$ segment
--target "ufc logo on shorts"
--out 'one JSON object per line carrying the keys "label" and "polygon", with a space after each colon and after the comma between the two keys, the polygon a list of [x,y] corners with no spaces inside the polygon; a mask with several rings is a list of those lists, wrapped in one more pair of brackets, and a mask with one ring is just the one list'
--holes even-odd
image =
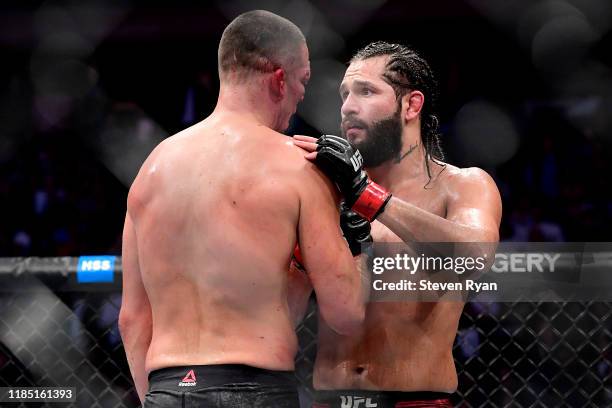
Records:
{"label": "ufc logo on shorts", "polygon": [[352,165],[354,170],[356,171],[361,167],[363,163],[363,159],[359,151],[356,151],[355,153],[350,159]]}
{"label": "ufc logo on shorts", "polygon": [[371,398],[360,397],[346,396],[340,396],[341,400],[341,408],[361,408],[359,407],[367,408],[371,408],[378,407],[378,404],[376,402],[372,403]]}

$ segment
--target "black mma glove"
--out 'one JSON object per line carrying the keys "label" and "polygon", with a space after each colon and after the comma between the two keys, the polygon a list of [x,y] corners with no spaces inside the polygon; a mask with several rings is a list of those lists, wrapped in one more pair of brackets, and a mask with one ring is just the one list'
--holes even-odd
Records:
{"label": "black mma glove", "polygon": [[331,180],[335,182],[343,195],[348,207],[371,222],[381,213],[391,197],[391,193],[369,179],[363,168],[363,160],[361,154],[347,140],[337,136],[329,135],[322,135],[317,142],[317,155],[315,163]]}
{"label": "black mma glove", "polygon": [[362,252],[363,246],[372,243],[371,228],[370,222],[346,206],[343,201],[340,208],[340,225],[343,232],[344,236],[348,243],[353,256],[357,256]]}

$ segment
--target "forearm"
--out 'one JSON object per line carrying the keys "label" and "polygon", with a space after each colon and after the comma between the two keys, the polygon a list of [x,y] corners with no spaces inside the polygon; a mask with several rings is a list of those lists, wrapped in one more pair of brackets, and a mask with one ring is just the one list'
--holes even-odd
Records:
{"label": "forearm", "polygon": [[143,402],[148,389],[148,378],[145,366],[147,353],[150,345],[152,332],[150,323],[144,322],[138,322],[122,329],[121,334],[131,374],[139,397],[141,402]]}
{"label": "forearm", "polygon": [[296,262],[292,262],[290,265],[288,281],[288,303],[290,315],[295,328],[297,327],[304,317],[307,309],[309,299],[313,289],[309,279],[305,272],[296,266]]}
{"label": "forearm", "polygon": [[426,211],[400,199],[393,197],[387,205],[383,213],[380,214],[377,219],[405,242],[489,242],[498,240],[494,237],[495,232],[486,231],[480,228],[452,221]]}
{"label": "forearm", "polygon": [[361,278],[361,284],[362,292],[361,290],[362,302],[367,305],[370,297],[371,279],[370,272],[367,267],[368,255],[363,253],[354,257],[355,262],[358,270],[359,270]]}

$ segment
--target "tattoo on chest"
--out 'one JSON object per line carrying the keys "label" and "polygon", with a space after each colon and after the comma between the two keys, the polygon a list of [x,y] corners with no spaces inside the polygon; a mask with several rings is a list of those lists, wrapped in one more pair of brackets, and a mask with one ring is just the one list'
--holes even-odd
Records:
{"label": "tattoo on chest", "polygon": [[417,144],[411,145],[406,152],[402,155],[397,155],[399,156],[395,159],[395,163],[399,163],[400,162],[407,156],[413,152],[418,146],[418,142]]}

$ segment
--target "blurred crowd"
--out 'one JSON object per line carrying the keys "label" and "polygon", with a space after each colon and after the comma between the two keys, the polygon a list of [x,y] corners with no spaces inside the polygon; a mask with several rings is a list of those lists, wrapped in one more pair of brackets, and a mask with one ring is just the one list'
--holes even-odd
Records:
{"label": "blurred crowd", "polygon": [[[443,10],[420,4],[409,13],[403,1],[386,1],[370,8],[351,2],[355,17],[347,20],[340,4],[301,0],[284,11],[303,26],[311,49],[312,79],[300,109],[287,134],[335,133],[339,119],[338,83],[352,51],[377,38],[410,44],[426,54],[439,78],[441,95],[439,106],[443,145],[450,163],[463,167],[478,166],[489,172],[497,182],[503,201],[502,239],[516,241],[609,241],[608,227],[612,224],[612,198],[606,174],[611,170],[612,121],[607,113],[612,109],[611,60],[606,48],[610,41],[608,16],[612,16],[612,7],[598,0],[579,6],[527,1],[504,9],[506,19],[492,5],[445,1]],[[104,2],[49,2],[41,6],[13,5],[0,18],[0,42],[4,62],[0,67],[0,211],[0,256],[42,256],[119,253],[127,191],[143,160],[162,139],[206,117],[213,110],[218,90],[215,55],[217,40],[229,16],[248,5],[239,1],[205,6],[185,0],[175,7],[151,7],[145,2],[120,7]],[[579,37],[585,23],[595,35]],[[567,19],[559,32],[557,17]],[[308,15],[321,17],[315,22],[304,18]]]}
{"label": "blurred crowd", "polygon": [[[147,153],[170,132],[162,130],[134,101],[105,102],[86,127],[78,124],[78,109],[49,126],[40,110],[55,108],[37,106],[30,100],[30,110],[23,121],[29,125],[20,128],[17,135],[11,136],[18,141],[4,147],[12,149],[13,154],[0,156],[0,207],[4,216],[0,228],[0,255],[5,256],[54,256],[88,254],[120,253],[122,227],[129,184]],[[609,241],[609,227],[612,223],[612,195],[607,178],[611,168],[609,149],[601,140],[579,130],[565,119],[561,110],[551,105],[516,113],[515,122],[525,124],[523,129],[519,129],[520,145],[513,157],[498,166],[490,167],[471,161],[453,149],[456,133],[450,124],[444,126],[443,142],[448,141],[446,151],[451,163],[466,166],[483,166],[495,179],[502,194],[504,213],[501,231],[501,240],[524,241]],[[183,106],[167,126],[174,131],[201,120],[214,106],[216,87],[211,73],[203,74],[184,90],[182,97],[164,103]],[[313,130],[299,120],[295,120],[290,132],[312,134]],[[3,115],[10,115],[13,107],[3,105]],[[462,146],[463,151],[478,147]]]}

